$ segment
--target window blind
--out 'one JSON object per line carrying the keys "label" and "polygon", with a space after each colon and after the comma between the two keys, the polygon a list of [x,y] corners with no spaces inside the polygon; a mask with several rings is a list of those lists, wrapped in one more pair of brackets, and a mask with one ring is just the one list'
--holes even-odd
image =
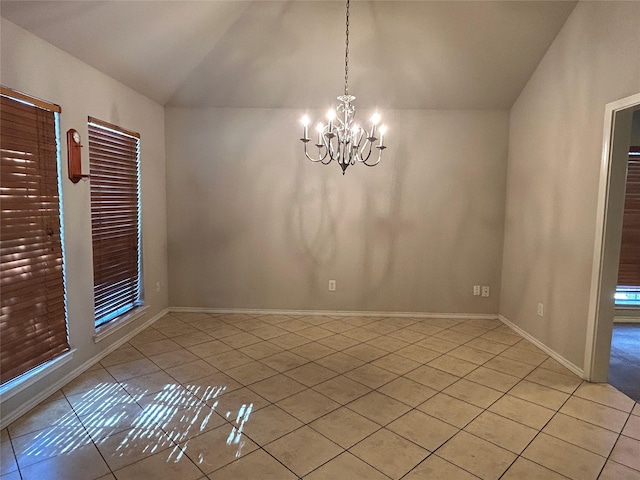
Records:
{"label": "window blind", "polygon": [[139,305],[141,296],[140,259],[140,213],[139,190],[139,135],[103,121],[90,117],[88,126],[89,140],[90,182],[94,283],[95,315],[95,325],[99,326]]}
{"label": "window blind", "polygon": [[621,248],[618,278],[618,286],[640,287],[640,146],[633,146],[630,150],[627,172],[626,188]]}
{"label": "window blind", "polygon": [[5,383],[52,359],[69,350],[65,306],[57,156],[56,117],[59,107],[35,99],[28,105],[29,97],[2,87],[0,99],[0,267],[1,271],[0,352],[0,383]]}

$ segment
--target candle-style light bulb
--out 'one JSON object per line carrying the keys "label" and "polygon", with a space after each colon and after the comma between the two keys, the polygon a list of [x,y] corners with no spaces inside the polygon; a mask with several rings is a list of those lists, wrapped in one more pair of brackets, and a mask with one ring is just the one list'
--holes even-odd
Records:
{"label": "candle-style light bulb", "polygon": [[376,127],[380,120],[380,115],[376,112],[372,115],[371,120],[372,124],[370,136],[372,138],[376,137],[375,136]]}
{"label": "candle-style light bulb", "polygon": [[360,133],[361,128],[359,125],[355,124],[352,127],[351,131],[352,135],[352,145],[356,147],[359,142],[358,134]]}
{"label": "candle-style light bulb", "polygon": [[336,114],[335,110],[331,109],[330,109],[327,114],[327,118],[329,121],[329,133],[331,133],[333,129],[333,120],[336,118]]}
{"label": "candle-style light bulb", "polygon": [[322,139],[323,125],[319,123],[318,123],[316,127],[316,129],[318,133],[318,145],[322,145],[323,144]]}
{"label": "candle-style light bulb", "polygon": [[384,145],[384,134],[386,133],[387,129],[386,124],[385,126],[384,124],[380,126],[380,136],[379,147],[383,147]]}
{"label": "candle-style light bulb", "polygon": [[309,117],[306,115],[305,115],[301,118],[301,122],[303,125],[304,134],[303,139],[308,139],[308,128],[310,121]]}

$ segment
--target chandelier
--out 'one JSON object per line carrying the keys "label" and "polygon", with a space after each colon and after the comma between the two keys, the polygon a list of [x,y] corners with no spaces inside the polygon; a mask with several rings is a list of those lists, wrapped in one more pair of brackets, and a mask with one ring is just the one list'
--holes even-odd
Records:
{"label": "chandelier", "polygon": [[[304,135],[300,140],[304,143],[305,156],[313,162],[318,162],[327,165],[334,160],[340,165],[343,175],[349,165],[353,165],[357,162],[362,163],[367,166],[375,166],[380,162],[383,150],[387,147],[384,144],[385,125],[378,126],[381,117],[376,111],[371,118],[371,125],[369,131],[355,122],[355,107],[353,103],[355,96],[349,94],[348,85],[349,37],[349,0],[346,1],[346,25],[344,94],[337,97],[339,103],[336,109],[329,110],[326,124],[319,123],[316,127],[318,152],[316,157],[309,154],[308,145],[311,140],[309,136],[309,117],[305,115],[302,119]],[[379,134],[379,138],[375,135]]]}

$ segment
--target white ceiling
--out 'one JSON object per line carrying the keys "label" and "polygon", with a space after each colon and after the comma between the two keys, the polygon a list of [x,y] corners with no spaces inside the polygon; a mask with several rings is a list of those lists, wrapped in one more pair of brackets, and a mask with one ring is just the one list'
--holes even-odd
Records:
{"label": "white ceiling", "polygon": [[[61,1],[1,0],[0,15],[160,103],[172,106],[265,107],[316,108],[333,103],[334,97],[342,93],[344,78],[344,41],[345,3],[333,1]],[[455,109],[510,108],[575,5],[576,1],[528,1],[355,1],[351,4],[349,81],[350,93],[358,97],[357,105],[387,108]]]}

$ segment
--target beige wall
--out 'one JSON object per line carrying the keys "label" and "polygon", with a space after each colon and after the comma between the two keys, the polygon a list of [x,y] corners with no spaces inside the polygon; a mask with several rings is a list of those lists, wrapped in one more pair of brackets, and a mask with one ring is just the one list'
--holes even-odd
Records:
{"label": "beige wall", "polygon": [[[168,307],[167,282],[165,161],[164,140],[164,112],[163,107],[130,89],[2,18],[1,29],[1,84],[60,105],[62,110],[60,118],[62,169],[63,173],[62,188],[64,239],[68,304],[68,319],[70,343],[75,352],[72,361],[21,393],[3,402],[1,406],[3,419],[79,367],[89,362],[132,330]],[[87,116],[93,116],[140,133],[141,145],[144,301],[149,307],[142,317],[99,343],[94,343],[93,288],[89,182],[74,184],[67,178],[65,132],[70,128],[78,129],[84,140],[83,170],[88,171],[87,142]],[[160,291],[156,293],[156,282],[160,282]]]}
{"label": "beige wall", "polygon": [[[387,149],[381,164],[371,169],[359,164],[349,168],[344,176],[337,165],[323,166],[304,159],[299,118],[304,110],[234,109],[167,109],[166,119],[170,294],[171,306],[223,308],[464,313],[497,313],[500,287],[508,126],[507,111],[381,111],[389,128]],[[493,292],[488,299],[472,296],[473,284],[489,285]],[[337,280],[337,292],[328,293],[328,279]],[[362,110],[359,118],[367,118],[369,112]]]}
{"label": "beige wall", "polygon": [[[504,249],[500,311],[502,315],[579,367],[583,366],[594,242],[605,104],[640,91],[640,2],[582,2],[577,6],[511,110]],[[546,306],[543,319],[536,315],[538,301]]]}

